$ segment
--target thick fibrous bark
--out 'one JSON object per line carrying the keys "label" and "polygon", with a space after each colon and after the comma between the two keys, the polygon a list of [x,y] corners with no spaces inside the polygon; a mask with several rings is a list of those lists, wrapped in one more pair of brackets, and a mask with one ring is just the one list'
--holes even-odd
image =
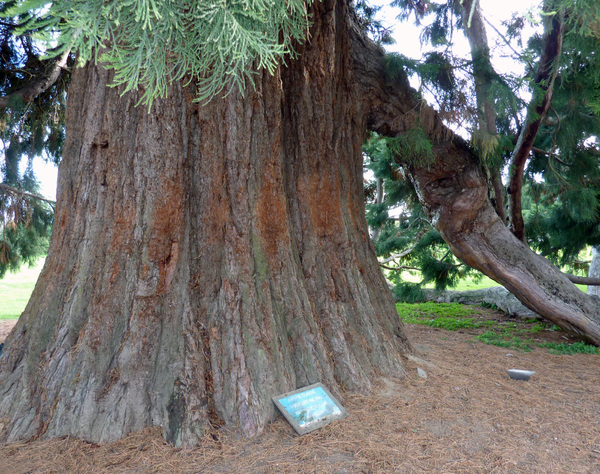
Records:
{"label": "thick fibrous bark", "polygon": [[140,97],[107,87],[109,72],[92,64],[74,73],[69,95],[66,141],[60,171],[56,217],[50,252],[29,305],[8,339],[0,363],[0,430],[2,440],[70,435],[94,441],[114,440],[145,426],[162,425],[165,438],[175,443],[193,444],[211,426],[226,424],[249,434],[258,433],[275,414],[271,396],[321,380],[340,396],[345,389],[367,392],[377,375],[403,376],[401,353],[408,349],[392,298],[377,263],[364,216],[361,149],[366,127],[365,98],[360,95],[349,62],[346,2],[316,2],[311,40],[297,59],[275,76],[263,75],[245,97],[235,93],[202,107],[193,104],[194,92],[174,84],[166,100],[156,100],[151,113],[135,105]]}

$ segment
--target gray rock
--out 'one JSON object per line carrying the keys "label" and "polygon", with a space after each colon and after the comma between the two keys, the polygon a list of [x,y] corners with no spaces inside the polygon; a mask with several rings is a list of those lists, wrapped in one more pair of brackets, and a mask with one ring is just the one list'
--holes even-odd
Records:
{"label": "gray rock", "polygon": [[427,374],[424,369],[418,368],[417,369],[417,375],[421,378],[426,379],[428,378]]}
{"label": "gray rock", "polygon": [[417,364],[419,364],[427,366],[431,368],[436,368],[435,364],[432,363],[421,358],[409,354],[407,357],[410,361],[414,362]]}
{"label": "gray rock", "polygon": [[520,380],[524,380],[526,381],[530,379],[530,377],[536,373],[535,371],[522,370],[518,369],[511,369],[506,371],[511,379]]}
{"label": "gray rock", "polygon": [[482,303],[494,306],[498,309],[510,315],[526,319],[533,318],[542,319],[539,315],[522,304],[518,299],[502,286],[498,286],[483,289],[463,291],[452,291],[450,290],[440,291],[425,289],[426,300],[442,303],[457,303],[471,305],[481,305]]}

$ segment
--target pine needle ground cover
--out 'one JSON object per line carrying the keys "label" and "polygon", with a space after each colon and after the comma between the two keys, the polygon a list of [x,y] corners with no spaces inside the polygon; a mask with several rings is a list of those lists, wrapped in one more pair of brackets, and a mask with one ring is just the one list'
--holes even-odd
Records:
{"label": "pine needle ground cover", "polygon": [[[160,428],[137,432],[117,442],[98,445],[69,438],[0,445],[0,471],[18,474],[29,472],[174,472],[189,473],[230,472],[243,473],[354,472],[377,473],[397,472],[498,473],[597,472],[600,464],[600,405],[598,355],[588,354],[561,355],[548,353],[548,349],[535,344],[527,351],[480,343],[475,337],[492,329],[517,325],[517,329],[528,328],[530,338],[541,343],[576,343],[559,331],[539,330],[538,322],[519,322],[491,309],[454,305],[439,310],[449,318],[473,319],[472,324],[487,321],[494,323],[451,330],[420,324],[406,324],[406,332],[416,351],[406,363],[406,374],[395,379],[384,379],[370,394],[345,393],[341,401],[351,416],[301,437],[282,417],[270,424],[262,435],[246,439],[235,432],[221,431],[209,433],[197,448],[176,449],[164,442],[160,435]],[[510,380],[505,371],[515,368],[536,371],[530,381]],[[426,370],[427,380],[417,376],[417,367]]]}

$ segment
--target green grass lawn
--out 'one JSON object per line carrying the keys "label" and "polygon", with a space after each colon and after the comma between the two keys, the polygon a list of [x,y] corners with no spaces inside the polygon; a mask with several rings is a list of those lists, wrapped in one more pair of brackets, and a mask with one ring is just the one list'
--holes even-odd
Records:
{"label": "green grass lawn", "polygon": [[[457,291],[462,291],[482,289],[500,285],[498,283],[482,274],[480,278],[468,277],[460,281],[456,287],[448,288],[448,290]],[[409,282],[418,283],[420,279],[420,274],[419,276],[414,272],[406,271],[402,273],[402,279]],[[587,285],[577,285],[577,287],[583,292],[587,292]],[[431,289],[434,288],[434,283],[427,284],[423,287]]]}
{"label": "green grass lawn", "polygon": [[40,258],[34,267],[23,266],[19,272],[15,273],[8,272],[4,278],[0,279],[0,319],[18,319],[26,306],[43,265],[44,259]]}
{"label": "green grass lawn", "polygon": [[468,329],[481,329],[486,330],[474,338],[482,343],[528,352],[535,346],[548,349],[551,354],[598,354],[598,348],[581,341],[572,343],[536,342],[533,337],[537,334],[546,331],[561,331],[557,326],[534,319],[509,321],[486,320],[486,314],[483,308],[475,306],[466,306],[456,303],[440,303],[429,302],[425,303],[397,303],[396,307],[400,318],[407,324],[418,324],[450,331]]}
{"label": "green grass lawn", "polygon": [[[483,274],[480,278],[477,279],[470,277],[461,280],[457,286],[452,288],[447,288],[456,291],[463,291],[487,288],[500,285]],[[402,279],[409,282],[416,283],[420,282],[420,275],[415,272],[406,271],[402,273]],[[434,283],[429,284],[424,286],[424,288],[434,288]]]}

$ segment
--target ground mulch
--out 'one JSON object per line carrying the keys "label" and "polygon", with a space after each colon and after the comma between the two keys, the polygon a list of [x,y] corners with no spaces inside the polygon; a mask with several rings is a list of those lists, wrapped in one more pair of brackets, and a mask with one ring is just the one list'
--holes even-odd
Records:
{"label": "ground mulch", "polygon": [[[444,472],[451,473],[549,473],[600,473],[600,376],[598,355],[552,355],[545,349],[534,347],[530,353],[483,344],[474,337],[483,330],[453,331],[410,325],[405,329],[417,350],[406,362],[407,374],[404,378],[384,379],[371,395],[345,394],[343,402],[351,416],[300,438],[282,417],[269,425],[262,435],[247,439],[234,432],[221,431],[209,434],[199,447],[178,450],[163,442],[158,429],[148,429],[111,444],[96,445],[68,438],[0,445],[0,473],[93,472],[129,473],[138,472],[200,473],[204,472],[267,473],[307,472],[322,473]],[[518,381],[507,378],[506,369],[518,368],[536,371],[530,381]],[[561,341],[563,334],[549,331],[535,335],[541,341]],[[496,320],[509,319],[491,310],[488,316]],[[417,377],[417,367],[426,371],[427,379]]]}
{"label": "ground mulch", "polygon": [[12,329],[16,322],[16,320],[0,320],[0,343],[2,343],[8,335],[11,329]]}

